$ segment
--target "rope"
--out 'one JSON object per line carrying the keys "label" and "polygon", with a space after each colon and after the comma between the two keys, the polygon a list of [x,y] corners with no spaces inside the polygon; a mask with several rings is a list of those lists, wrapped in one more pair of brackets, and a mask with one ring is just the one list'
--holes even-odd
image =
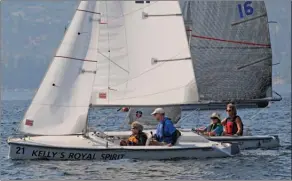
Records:
{"label": "rope", "polygon": [[247,121],[243,121],[248,123],[247,125],[249,126],[250,125],[249,122],[257,116],[262,112],[268,108],[269,108],[269,106],[265,106],[267,107],[261,109],[255,114],[249,118],[248,117]]}

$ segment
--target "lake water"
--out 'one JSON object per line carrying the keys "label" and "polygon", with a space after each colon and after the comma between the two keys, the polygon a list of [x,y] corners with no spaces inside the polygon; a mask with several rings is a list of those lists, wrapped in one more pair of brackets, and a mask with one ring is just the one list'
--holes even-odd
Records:
{"label": "lake water", "polygon": [[[253,134],[261,135],[270,134],[278,134],[281,142],[281,148],[273,150],[254,150],[242,151],[240,155],[232,158],[195,160],[163,161],[152,161],[120,160],[103,162],[99,161],[12,161],[7,158],[8,150],[8,146],[6,142],[7,137],[15,134],[20,120],[21,120],[30,102],[29,100],[21,100],[20,96],[16,96],[11,100],[6,100],[2,101],[1,138],[2,136],[0,153],[1,173],[1,179],[112,179],[116,178],[127,179],[145,179],[149,178],[162,179],[291,179],[291,97],[288,89],[286,94],[282,94],[284,100],[272,104],[269,108],[261,109],[242,109],[238,111],[240,116],[243,118],[245,126],[250,128]],[[125,115],[114,110],[110,109],[99,110],[95,109],[90,112],[90,126],[105,130],[113,130],[117,129],[124,124],[123,119]],[[193,127],[208,123],[208,116],[213,111],[200,111],[200,113],[193,111],[183,112],[186,117],[181,120],[180,125],[183,127]],[[221,115],[226,114],[221,110]]]}

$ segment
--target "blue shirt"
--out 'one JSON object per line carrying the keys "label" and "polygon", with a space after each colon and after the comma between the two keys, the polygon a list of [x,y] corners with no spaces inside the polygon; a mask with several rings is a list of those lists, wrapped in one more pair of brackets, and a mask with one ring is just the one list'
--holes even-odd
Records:
{"label": "blue shirt", "polygon": [[217,126],[214,130],[212,130],[211,129],[212,124],[211,124],[207,126],[204,131],[211,130],[211,131],[209,132],[215,132],[216,137],[217,136],[221,136],[223,131],[223,126],[221,124]]}
{"label": "blue shirt", "polygon": [[[165,117],[164,120],[160,121],[160,122],[157,126],[156,135],[155,133],[156,137],[157,141],[161,142],[172,143],[173,139],[172,135],[176,130],[176,129],[173,124],[171,120],[169,118]],[[163,132],[162,128],[163,130],[163,123],[164,125],[164,132]]]}

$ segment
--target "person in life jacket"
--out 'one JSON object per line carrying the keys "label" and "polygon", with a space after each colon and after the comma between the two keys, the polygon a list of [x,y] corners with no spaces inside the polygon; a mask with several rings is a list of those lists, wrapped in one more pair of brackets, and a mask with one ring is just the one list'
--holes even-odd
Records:
{"label": "person in life jacket", "polygon": [[152,114],[158,122],[159,122],[157,126],[156,134],[153,136],[155,140],[150,143],[150,145],[164,145],[173,146],[176,142],[179,136],[181,136],[181,133],[174,127],[173,123],[169,118],[165,117],[165,112],[163,108],[157,108],[152,112],[151,116]]}
{"label": "person in life jacket", "polygon": [[120,145],[123,146],[143,146],[145,145],[147,140],[147,136],[143,131],[143,126],[138,122],[136,121],[132,123],[131,127],[132,135],[126,140],[121,140]]}
{"label": "person in life jacket", "polygon": [[223,125],[222,127],[221,122],[220,115],[218,113],[214,113],[210,116],[211,122],[211,124],[206,127],[196,128],[198,129],[193,129],[193,130],[203,134],[207,136],[221,136],[223,132]]}
{"label": "person in life jacket", "polygon": [[237,111],[235,105],[230,103],[230,104],[227,105],[226,110],[228,117],[226,118],[221,122],[224,127],[224,130],[223,135],[228,136],[242,136],[243,134],[243,124],[241,118],[237,115]]}

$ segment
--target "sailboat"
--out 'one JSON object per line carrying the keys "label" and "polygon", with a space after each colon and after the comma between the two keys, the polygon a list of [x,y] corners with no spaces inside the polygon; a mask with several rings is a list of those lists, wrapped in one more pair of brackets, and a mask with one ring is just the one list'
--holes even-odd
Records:
{"label": "sailboat", "polygon": [[[240,107],[256,107],[255,104],[267,106],[267,103],[282,100],[281,96],[272,90],[272,55],[270,39],[268,19],[264,1],[179,1],[184,18],[184,22],[194,68],[198,95],[201,102],[190,106],[183,105],[181,109],[212,109],[225,108],[227,103],[233,102]],[[245,129],[244,136],[236,137],[230,136],[206,137],[206,139],[213,141],[230,143],[234,142],[238,143],[241,149],[275,148],[280,146],[280,141],[277,135],[253,135]],[[200,140],[201,136],[196,134],[192,136],[192,141]],[[105,132],[109,135],[121,135],[121,132]],[[183,133],[193,131],[191,129],[179,130]],[[124,135],[131,133],[127,131],[122,134]],[[272,96],[274,92],[278,97]]]}
{"label": "sailboat", "polygon": [[200,104],[189,106],[183,106],[182,110],[203,109],[225,109],[226,103],[231,101],[235,103],[238,108],[266,108],[270,102],[279,101],[282,99],[278,93],[272,90],[272,56],[268,17],[264,1],[213,1],[193,1],[179,0],[183,13],[192,56],[198,89],[198,93],[201,100],[213,100],[213,103],[208,105]]}
{"label": "sailboat", "polygon": [[187,104],[199,103],[199,99],[193,65],[185,31],[181,9],[177,1],[160,1],[156,2],[142,1],[81,1],[58,49],[20,125],[20,131],[24,136],[9,137],[7,141],[9,145],[9,159],[40,159],[63,160],[106,160],[129,159],[158,159],[224,157],[234,156],[240,152],[238,144],[213,142],[202,137],[200,142],[191,140],[195,133],[191,132],[184,132],[174,146],[149,146],[150,133],[146,131],[149,137],[145,146],[122,146],[118,145],[123,136],[112,136],[99,132],[89,132],[87,123],[89,108],[94,107],[102,108],[127,106],[132,107],[179,106]]}

